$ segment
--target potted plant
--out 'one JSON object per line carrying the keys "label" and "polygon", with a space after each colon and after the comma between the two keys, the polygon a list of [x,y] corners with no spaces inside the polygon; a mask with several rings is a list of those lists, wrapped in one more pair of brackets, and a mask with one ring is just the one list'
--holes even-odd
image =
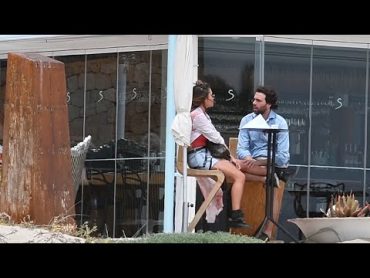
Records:
{"label": "potted plant", "polygon": [[370,215],[370,204],[366,203],[364,207],[360,207],[359,202],[355,199],[354,194],[342,195],[339,194],[332,198],[327,212],[323,212],[324,217],[318,218],[302,218],[288,219],[288,221],[297,225],[304,235],[307,242],[311,242],[330,243],[347,241],[357,239],[370,239],[370,217],[366,217]]}

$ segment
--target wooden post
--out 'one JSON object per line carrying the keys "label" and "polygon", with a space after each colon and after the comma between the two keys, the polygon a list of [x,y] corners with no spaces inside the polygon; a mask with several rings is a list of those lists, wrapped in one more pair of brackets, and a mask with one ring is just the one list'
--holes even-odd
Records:
{"label": "wooden post", "polygon": [[64,64],[51,58],[36,54],[29,54],[9,53],[8,57],[5,100],[5,105],[3,144],[3,177],[0,190],[0,212],[7,212],[13,221],[19,222],[28,216],[36,224],[48,224],[55,216],[75,215],[71,169],[71,157],[68,118],[68,109],[66,101],[66,84]]}

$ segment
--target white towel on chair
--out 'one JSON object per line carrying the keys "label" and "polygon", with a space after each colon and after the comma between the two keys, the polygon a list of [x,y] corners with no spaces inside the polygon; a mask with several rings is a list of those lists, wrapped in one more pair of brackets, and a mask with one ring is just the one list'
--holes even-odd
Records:
{"label": "white towel on chair", "polygon": [[[220,188],[219,190],[214,198],[211,202],[206,210],[206,221],[209,223],[214,223],[217,215],[223,210],[223,192]],[[204,198],[207,198],[208,195],[214,186],[216,182],[212,179],[207,177],[196,177],[197,181],[200,187],[200,189]]]}

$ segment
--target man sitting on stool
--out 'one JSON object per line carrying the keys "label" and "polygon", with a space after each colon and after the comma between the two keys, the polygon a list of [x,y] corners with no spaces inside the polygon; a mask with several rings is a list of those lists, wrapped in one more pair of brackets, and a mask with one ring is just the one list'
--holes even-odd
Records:
{"label": "man sitting on stool", "polygon": [[[246,175],[246,180],[256,181],[260,181],[262,177],[266,177],[267,173],[267,164],[268,134],[262,131],[241,128],[246,124],[260,114],[261,114],[269,126],[275,125],[279,129],[288,129],[287,121],[272,110],[278,108],[277,101],[277,95],[274,89],[266,87],[260,86],[256,90],[253,100],[253,112],[243,117],[240,123],[237,150],[237,158],[242,160],[241,169]],[[289,152],[289,136],[288,132],[279,132],[277,135],[276,146],[275,169],[273,184],[277,187],[279,186],[279,178],[286,182],[287,176],[287,169],[290,157]],[[273,223],[269,221],[261,235],[262,239],[266,240],[271,238],[272,234]],[[280,202],[279,204],[274,203],[273,216],[275,222],[278,218],[280,205],[281,201],[276,198],[277,191],[274,189],[274,199]]]}

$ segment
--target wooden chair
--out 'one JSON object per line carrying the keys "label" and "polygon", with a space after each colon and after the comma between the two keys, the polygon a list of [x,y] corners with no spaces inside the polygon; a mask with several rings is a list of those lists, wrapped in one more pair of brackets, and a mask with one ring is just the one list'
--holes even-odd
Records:
{"label": "wooden chair", "polygon": [[[187,230],[189,232],[193,231],[195,227],[206,210],[209,205],[216,195],[216,194],[222,185],[225,179],[223,172],[216,170],[203,170],[187,168],[187,176],[196,177],[209,177],[216,181],[215,185],[196,213]],[[177,156],[177,170],[183,175],[183,147],[179,145]]]}
{"label": "wooden chair", "polygon": [[[254,236],[258,230],[263,221],[265,217],[265,208],[266,190],[262,182],[250,181],[246,181],[241,202],[241,209],[244,213],[244,219],[246,223],[250,224],[250,227],[245,229],[237,228],[232,228],[230,232],[237,234],[245,234],[250,236]],[[285,185],[285,183],[280,179],[280,186],[281,187],[274,189],[278,191],[276,198],[274,200],[274,209],[277,213],[273,217],[276,222],[278,222]],[[236,150],[238,142],[238,138],[231,137],[229,140],[229,148],[232,155],[236,158]],[[274,224],[272,235],[272,239],[276,239],[277,229]]]}

